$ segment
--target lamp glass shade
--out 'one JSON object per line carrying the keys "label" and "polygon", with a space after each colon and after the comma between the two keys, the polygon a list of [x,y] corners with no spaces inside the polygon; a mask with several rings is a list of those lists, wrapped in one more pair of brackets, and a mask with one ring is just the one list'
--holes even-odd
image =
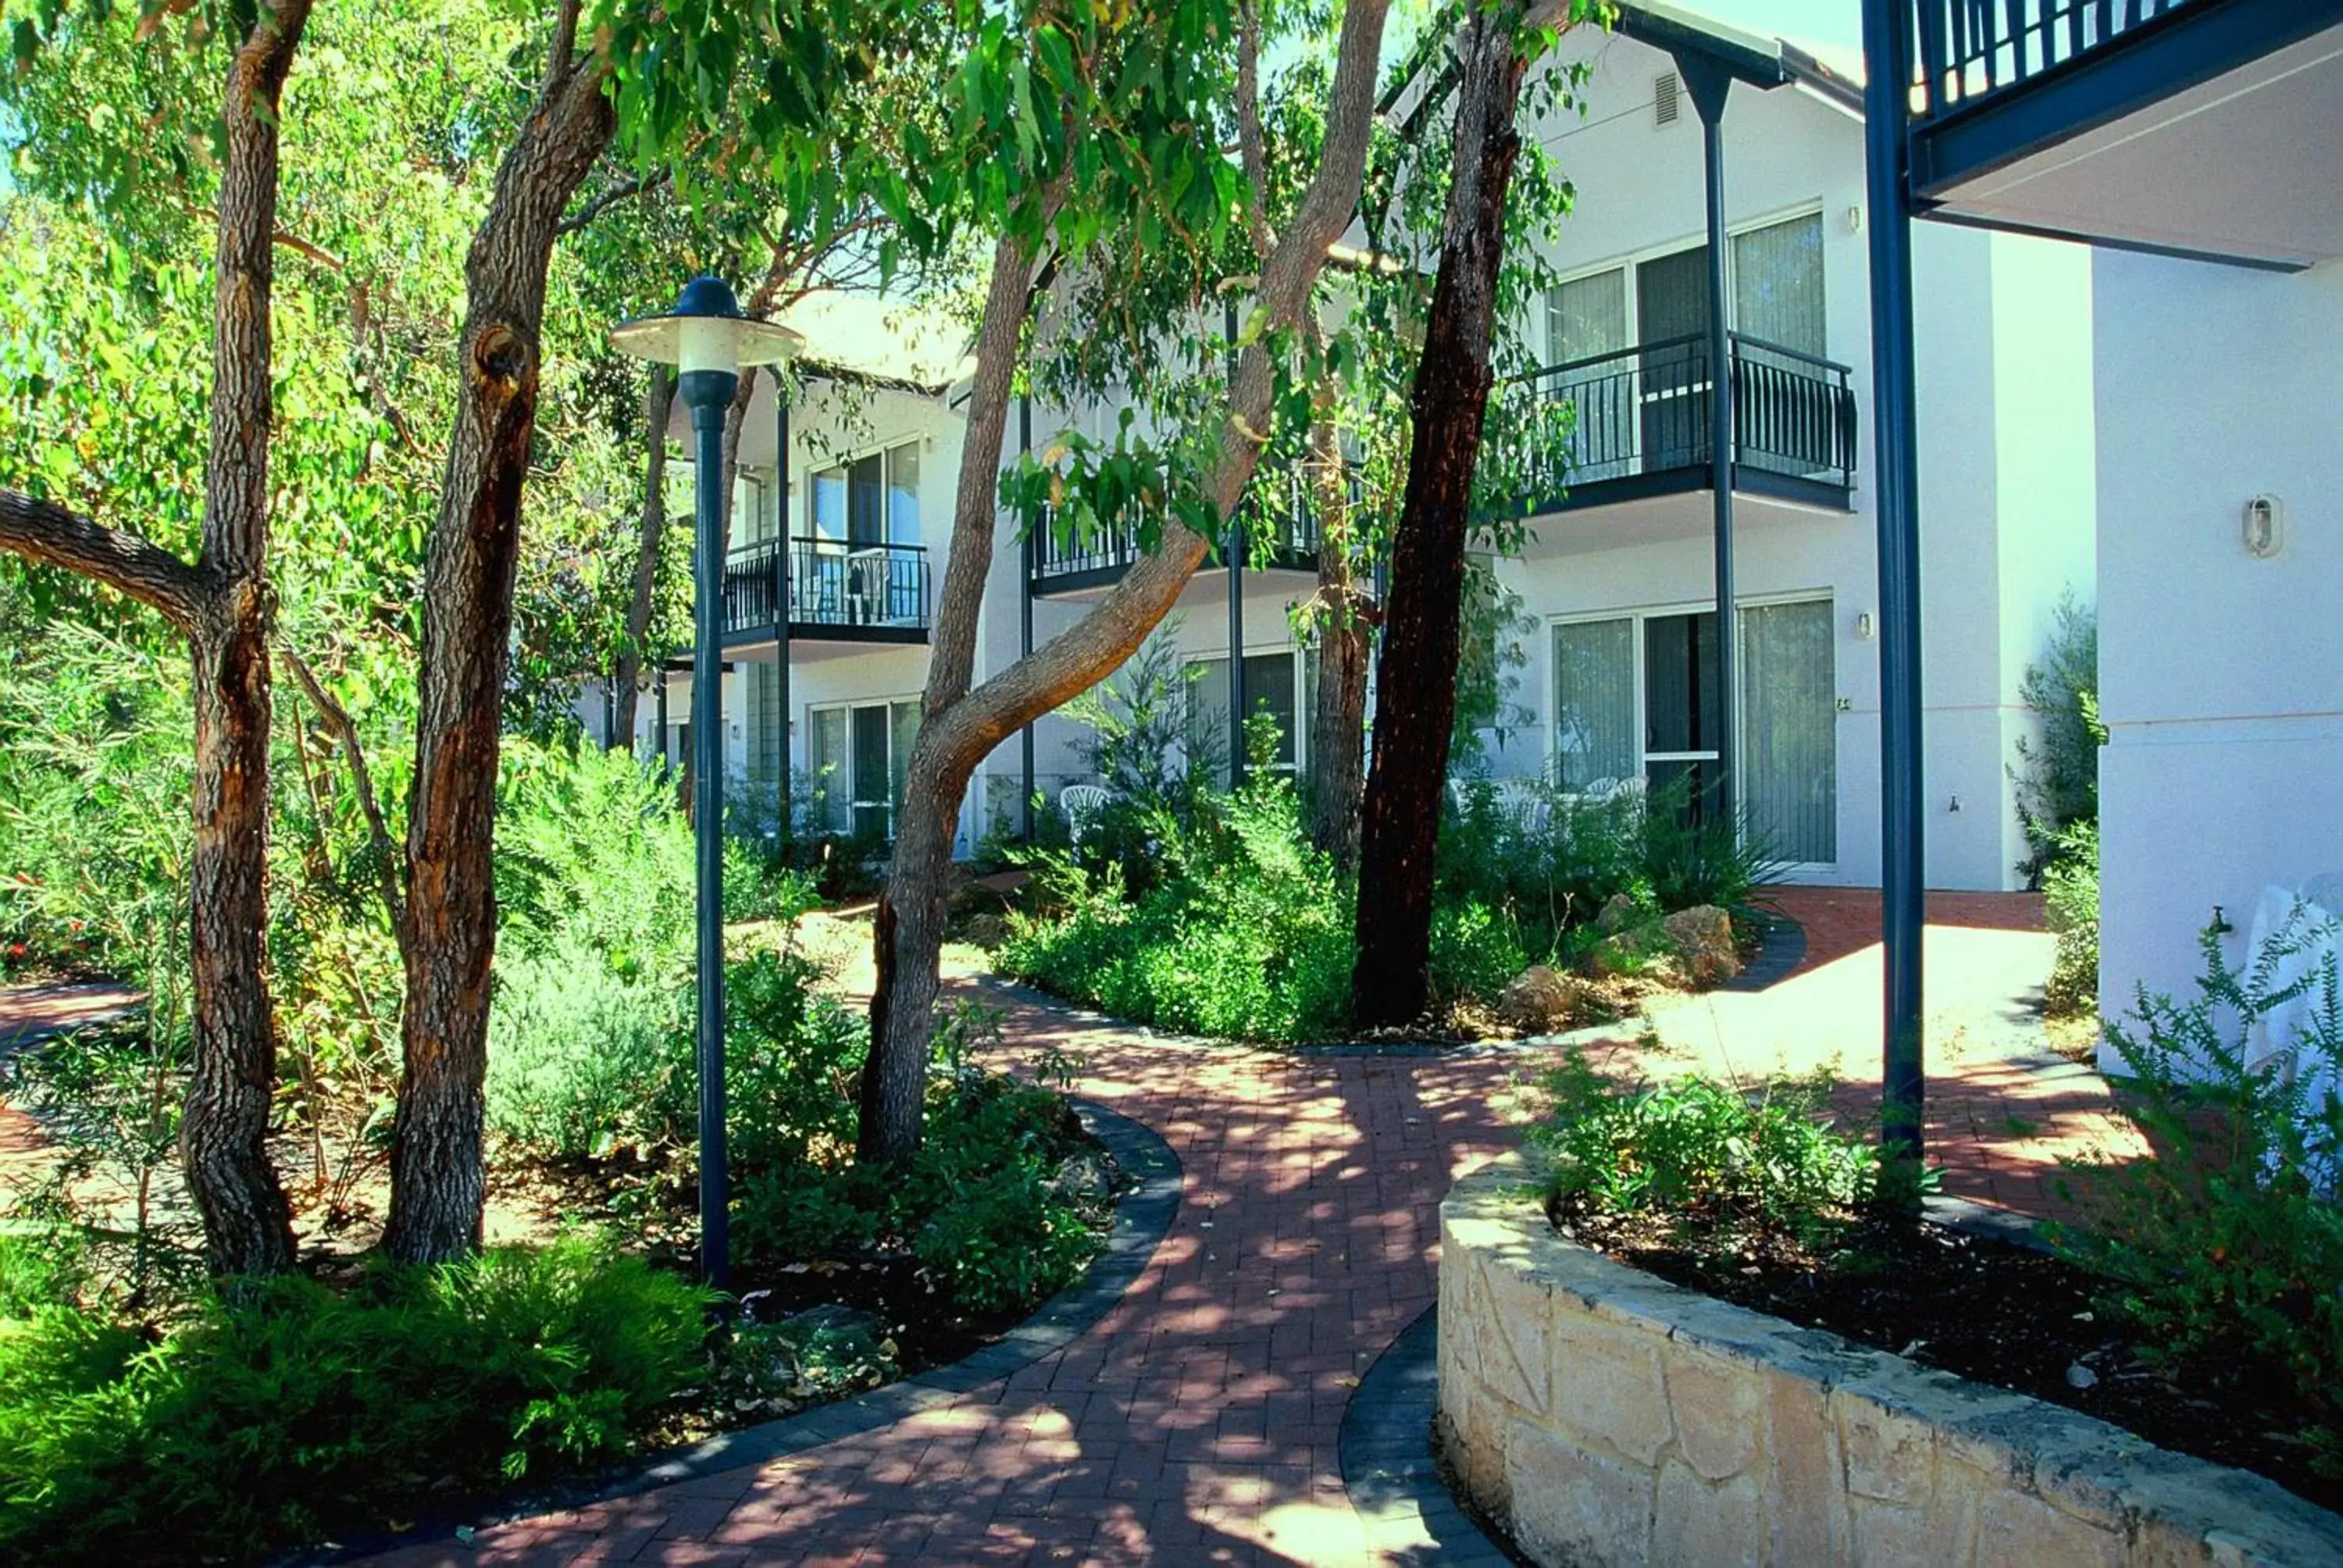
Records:
{"label": "lamp glass shade", "polygon": [[679,311],[639,318],[618,326],[610,333],[612,347],[635,358],[678,367],[681,370],[707,369],[724,370],[783,363],[793,357],[804,346],[801,336],[784,327],[737,316]]}

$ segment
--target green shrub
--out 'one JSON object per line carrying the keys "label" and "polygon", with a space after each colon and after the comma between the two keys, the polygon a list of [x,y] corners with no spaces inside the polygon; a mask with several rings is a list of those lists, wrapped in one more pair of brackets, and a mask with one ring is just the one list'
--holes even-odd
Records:
{"label": "green shrub", "polygon": [[2097,1007],[2099,953],[2099,847],[2097,823],[2086,820],[2058,833],[2056,853],[2043,871],[2048,922],[2056,942],[2053,970],[2046,989],[2046,1008],[2054,1016],[2087,1014]]}
{"label": "green shrub", "polygon": [[588,746],[541,745],[508,736],[499,780],[495,869],[500,963],[517,955],[590,952],[620,976],[672,978],[689,961],[696,922],[693,836],[665,779],[628,754]]}
{"label": "green shrub", "polygon": [[2305,1061],[2343,1060],[2343,983],[2332,955],[2290,981],[2279,981],[2280,966],[2302,953],[2314,931],[2300,920],[2281,928],[2247,970],[2229,966],[2214,930],[2202,935],[2205,967],[2197,998],[2184,1004],[2141,991],[2136,1019],[2106,1026],[2131,1076],[2116,1101],[2155,1151],[2148,1158],[2084,1165],[2087,1221],[2053,1231],[2064,1252],[2112,1280],[2107,1308],[2136,1327],[2147,1354],[2187,1365],[2219,1386],[2283,1392],[2316,1412],[2304,1438],[2326,1452],[2333,1471],[2343,1472],[2343,1211],[2334,1201],[2343,1162],[2343,1108],[2325,1074],[2288,1072],[2281,1058],[2247,1066],[2248,1032],[2275,1010],[2299,1000],[2309,1004],[2297,1044]]}
{"label": "green shrub", "polygon": [[598,955],[558,947],[544,954],[518,953],[498,963],[490,1018],[487,1089],[488,1125],[514,1150],[548,1159],[602,1157],[619,1146],[650,1141],[665,1130],[647,1115],[688,1053],[678,1053],[679,1040],[688,1040],[688,991],[673,982],[626,978],[604,966]]}
{"label": "green shrub", "polygon": [[2056,608],[2051,633],[2040,661],[2025,667],[2019,691],[2025,706],[2039,717],[2042,728],[2039,743],[2022,737],[2016,746],[2016,761],[2008,770],[2016,786],[2016,808],[2031,851],[2019,869],[2036,879],[2066,853],[2060,839],[2068,829],[2097,820],[2097,759],[2107,734],[2098,717],[2097,619],[2095,608],[2069,592]]}
{"label": "green shrub", "polygon": [[1540,1081],[1550,1109],[1528,1137],[1549,1161],[1548,1200],[1555,1204],[1579,1201],[1604,1213],[1659,1211],[1700,1230],[1748,1230],[1812,1238],[1872,1200],[1880,1181],[1877,1154],[1866,1141],[1833,1130],[1825,1104],[1829,1085],[1821,1080],[1769,1081],[1756,1097],[1698,1076],[1652,1083],[1621,1083],[1602,1076],[1576,1051]]}
{"label": "green shrub", "polygon": [[434,1487],[475,1488],[619,1454],[652,1428],[676,1393],[701,1374],[705,1292],[588,1241],[575,1238],[538,1251],[503,1250],[432,1270],[380,1270],[340,1292],[296,1276],[253,1286],[233,1303],[212,1300],[149,1342],[96,1312],[50,1305],[0,1322],[0,1549],[44,1559],[90,1560],[120,1553],[126,1543],[167,1541],[185,1557],[249,1556],[277,1546],[314,1543],[337,1528],[377,1524]]}

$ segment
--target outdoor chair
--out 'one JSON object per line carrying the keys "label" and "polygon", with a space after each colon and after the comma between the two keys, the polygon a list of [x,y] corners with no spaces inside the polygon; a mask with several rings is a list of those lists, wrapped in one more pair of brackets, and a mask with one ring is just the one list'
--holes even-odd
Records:
{"label": "outdoor chair", "polygon": [[1111,790],[1098,785],[1075,784],[1064,787],[1061,791],[1059,805],[1067,825],[1071,841],[1078,847],[1089,830],[1100,821],[1113,798]]}

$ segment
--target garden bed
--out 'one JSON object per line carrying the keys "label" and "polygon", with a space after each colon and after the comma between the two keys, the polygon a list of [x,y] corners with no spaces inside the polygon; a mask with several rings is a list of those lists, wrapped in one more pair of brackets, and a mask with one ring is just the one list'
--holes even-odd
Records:
{"label": "garden bed", "polygon": [[[2343,1563],[2343,1520],[2259,1476],[2171,1452],[2104,1421],[1674,1285],[1560,1235],[1532,1196],[1532,1167],[1516,1156],[1460,1182],[1443,1205],[1439,1429],[1467,1499],[1503,1523],[1538,1563],[1856,1562],[2194,1563]],[[1848,1317],[1891,1339],[1924,1321],[1977,1360],[2025,1340],[2033,1363],[2067,1352],[2079,1306],[2029,1264],[2018,1264],[2020,1283],[1980,1302],[1966,1333],[1947,1332],[1947,1315],[1902,1320],[1849,1290]],[[1977,1289],[1967,1264],[1983,1248],[1928,1241],[1954,1257],[1935,1261],[1940,1288]],[[1796,1287],[1762,1261],[1729,1271],[1768,1304]],[[2018,1316],[2026,1291],[2047,1283],[2054,1292],[2026,1322]],[[2112,1362],[2099,1373],[2102,1389],[2125,1381]]]}

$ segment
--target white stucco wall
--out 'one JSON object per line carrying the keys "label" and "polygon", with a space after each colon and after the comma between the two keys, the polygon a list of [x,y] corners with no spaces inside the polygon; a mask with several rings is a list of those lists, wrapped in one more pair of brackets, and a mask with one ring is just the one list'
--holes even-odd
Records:
{"label": "white stucco wall", "polygon": [[[2217,903],[2243,929],[2262,888],[2343,869],[2343,496],[2337,483],[2338,430],[2343,430],[2343,263],[2293,276],[2106,251],[2097,260],[2101,707],[2110,734],[2101,758],[2103,841],[2102,1003],[2114,1011],[2140,986],[2186,996],[2199,968],[2195,940]],[[2258,492],[2281,497],[2288,513],[2284,549],[2272,559],[2256,558],[2241,543],[2241,508]]]}

